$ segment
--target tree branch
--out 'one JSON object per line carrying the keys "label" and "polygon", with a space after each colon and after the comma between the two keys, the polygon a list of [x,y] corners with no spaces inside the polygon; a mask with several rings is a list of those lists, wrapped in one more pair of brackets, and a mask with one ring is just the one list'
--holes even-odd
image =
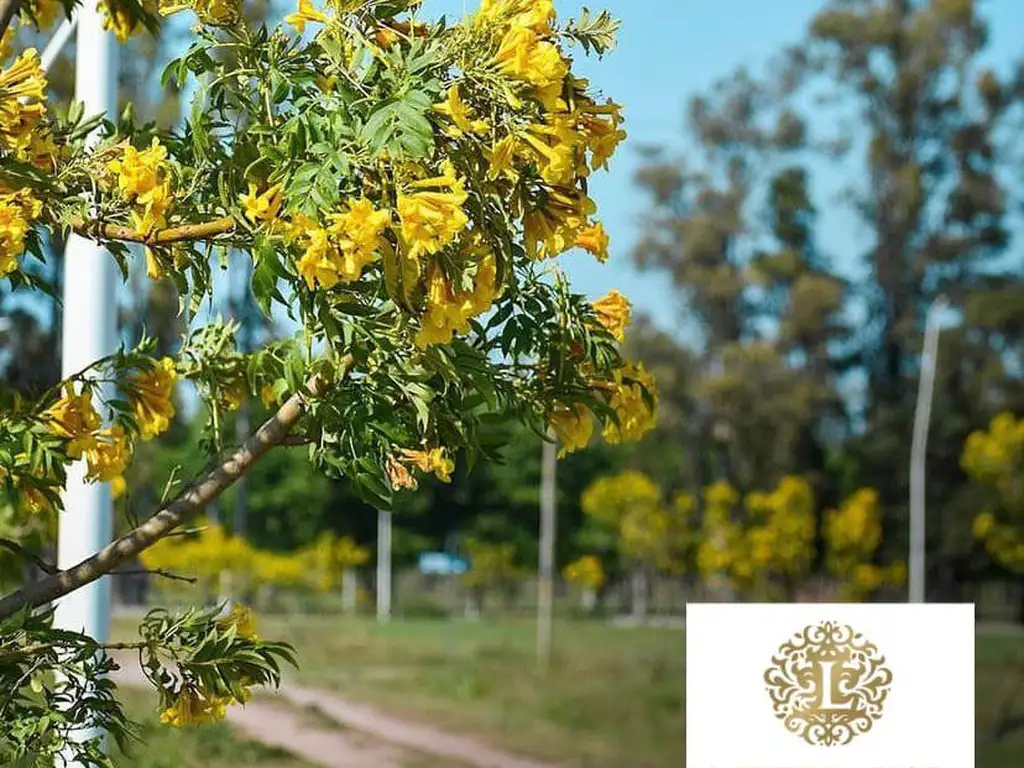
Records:
{"label": "tree branch", "polygon": [[[98,579],[134,557],[198,514],[205,506],[217,498],[271,449],[282,442],[303,414],[306,404],[303,393],[296,393],[289,398],[270,419],[266,422],[228,458],[138,526],[80,563],[20,589],[0,599],[0,619],[7,618],[26,607],[35,608],[66,595]],[[328,382],[320,376],[313,376],[306,385],[313,397],[321,396],[327,390]],[[351,354],[340,361],[342,379],[353,364]]]}
{"label": "tree branch", "polygon": [[0,548],[6,549],[21,558],[29,561],[45,573],[52,575],[58,573],[58,568],[35,553],[29,550],[20,544],[12,540],[4,538],[0,538]]}
{"label": "tree branch", "polygon": [[155,231],[148,234],[140,234],[131,227],[120,225],[86,221],[78,216],[71,218],[71,226],[74,231],[82,236],[98,239],[116,240],[141,243],[152,246],[172,244],[178,242],[210,239],[217,236],[233,232],[235,228],[235,220],[228,216],[201,223],[184,225]]}
{"label": "tree branch", "polygon": [[0,37],[6,31],[17,14],[20,6],[20,0],[0,0]]}
{"label": "tree branch", "polygon": [[198,581],[197,577],[183,575],[164,569],[129,569],[110,572],[111,576],[139,575],[147,574],[157,576],[171,580],[186,582],[190,584],[194,584]]}

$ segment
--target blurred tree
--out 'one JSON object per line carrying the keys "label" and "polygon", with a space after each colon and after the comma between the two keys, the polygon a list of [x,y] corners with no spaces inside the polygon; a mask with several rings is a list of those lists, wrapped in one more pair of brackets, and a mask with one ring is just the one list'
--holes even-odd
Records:
{"label": "blurred tree", "polygon": [[752,596],[758,599],[792,600],[797,590],[810,573],[814,562],[815,500],[811,485],[806,479],[785,475],[771,492],[752,491],[743,496],[725,481],[719,481],[704,489],[705,509],[697,552],[697,566],[704,579],[723,578],[742,597]]}
{"label": "blurred tree", "polygon": [[[660,443],[687,446],[684,486],[703,504],[707,498],[697,490],[723,479],[742,497],[752,489],[771,487],[787,473],[807,478],[817,499],[814,571],[826,567],[825,512],[861,487],[876,488],[884,535],[875,560],[899,560],[906,549],[908,458],[925,313],[936,296],[947,295],[952,305],[941,342],[928,464],[929,542],[929,583],[936,599],[955,599],[962,583],[992,573],[980,566],[966,531],[976,497],[960,468],[958,446],[998,410],[1024,407],[1024,279],[1019,256],[1009,250],[1009,215],[1022,160],[1015,143],[1024,101],[1020,62],[1006,74],[985,67],[988,25],[974,0],[832,0],[813,18],[804,41],[776,56],[756,79],[743,69],[689,101],[686,124],[693,146],[681,160],[650,149],[636,179],[650,203],[634,258],[640,268],[661,270],[671,278],[693,327],[679,326],[691,348],[678,351],[638,333],[636,348],[661,359],[663,370],[679,369],[679,393],[666,392]],[[859,264],[842,275],[816,242],[818,208],[810,171],[823,161],[836,160],[846,179],[839,198],[865,234]],[[840,385],[858,384],[851,394],[840,396]]]}
{"label": "blurred tree", "polygon": [[[940,365],[958,369],[955,374],[944,374],[935,409],[943,439],[930,441],[928,500],[930,508],[941,508],[964,482],[953,447],[963,444],[975,410],[970,397],[983,375],[989,384],[1020,376],[1005,348],[1019,349],[1024,290],[1019,268],[1001,259],[1007,248],[1007,190],[1000,179],[1011,145],[999,140],[1024,95],[1012,80],[982,65],[989,29],[974,0],[846,0],[829,4],[811,23],[809,39],[799,55],[809,89],[818,86],[831,97],[832,111],[822,110],[828,124],[850,127],[832,144],[846,147],[844,161],[858,171],[843,193],[871,238],[863,255],[869,278],[856,292],[865,318],[855,338],[858,361],[867,376],[864,429],[850,447],[857,454],[865,482],[877,488],[884,508],[892,512],[905,509],[908,455],[924,318],[928,305],[943,292],[966,324],[956,348],[940,351]],[[904,548],[905,518],[896,513],[888,518],[886,542],[896,550]],[[930,525],[929,534],[957,535]]]}
{"label": "blurred tree", "polygon": [[650,577],[657,572],[681,573],[686,567],[686,551],[689,539],[687,514],[693,511],[680,504],[669,509],[663,502],[661,490],[648,476],[631,469],[618,474],[600,477],[592,482],[583,492],[580,502],[584,513],[609,532],[613,531],[619,552],[632,574],[632,607],[634,616],[641,619],[645,616]]}
{"label": "blurred tree", "polygon": [[827,568],[838,584],[840,598],[863,602],[882,589],[902,586],[906,582],[907,572],[905,561],[898,561],[883,565],[879,560],[882,541],[882,516],[877,492],[870,488],[862,488],[848,498],[837,508],[828,511],[826,524]]}

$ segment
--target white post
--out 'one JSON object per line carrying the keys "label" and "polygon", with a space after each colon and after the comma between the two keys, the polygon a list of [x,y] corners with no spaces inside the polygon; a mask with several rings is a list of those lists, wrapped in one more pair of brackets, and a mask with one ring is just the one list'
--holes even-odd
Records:
{"label": "white post", "polygon": [[357,573],[354,567],[349,566],[344,568],[343,574],[342,591],[342,596],[343,614],[350,616],[354,616],[357,612]]}
{"label": "white post", "polygon": [[[542,452],[542,468],[540,498],[540,538],[537,615],[537,652],[538,662],[545,666],[549,663],[551,654],[552,631],[554,555],[556,528],[556,487],[557,443],[544,441]],[[554,440],[554,433],[549,430],[549,439]]]}
{"label": "white post", "polygon": [[925,469],[927,442],[938,350],[939,329],[939,315],[949,304],[944,296],[939,296],[927,311],[924,344],[922,353],[921,370],[913,430],[910,475],[908,593],[909,603],[925,603],[925,589],[926,573],[925,560],[926,538],[925,499],[926,484]]}
{"label": "white post", "polygon": [[[91,241],[72,234],[66,247],[64,273],[62,351],[62,377],[72,374],[116,350],[115,264],[109,254]],[[59,519],[58,567],[66,569],[89,557],[111,540],[112,526],[111,494],[108,484],[88,484],[84,483],[85,463],[80,460],[69,469],[63,511]],[[101,14],[93,3],[84,3],[78,10],[75,95],[84,105],[86,115],[116,115],[116,52],[114,35],[103,30]],[[110,577],[104,577],[62,598],[57,602],[54,623],[57,628],[84,633],[101,642],[108,641],[110,618]],[[99,735],[94,732],[84,732],[74,738],[88,739]]]}
{"label": "white post", "polygon": [[391,582],[391,542],[392,524],[391,513],[382,510],[378,512],[378,552],[377,575],[377,615],[378,621],[385,622],[391,618],[391,599],[392,595]]}

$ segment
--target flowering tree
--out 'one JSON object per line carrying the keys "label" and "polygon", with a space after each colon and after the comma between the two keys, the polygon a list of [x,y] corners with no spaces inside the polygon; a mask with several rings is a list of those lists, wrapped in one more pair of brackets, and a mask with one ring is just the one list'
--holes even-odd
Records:
{"label": "flowering tree", "polygon": [[679,572],[683,568],[688,540],[686,509],[678,505],[670,508],[663,504],[661,490],[649,477],[638,471],[626,471],[616,475],[598,478],[581,495],[581,506],[585,514],[599,521],[616,532],[620,553],[632,568],[632,589],[633,613],[639,617],[646,613],[646,606],[649,578],[653,571]]}
{"label": "flowering tree", "polygon": [[605,574],[600,558],[592,554],[587,554],[568,564],[563,570],[563,577],[567,582],[579,585],[582,589],[582,599],[583,609],[588,613],[594,610],[598,590],[605,584]]}
{"label": "flowering tree", "polygon": [[[126,274],[134,245],[143,248],[149,277],[176,285],[187,331],[175,356],[153,360],[150,340],[138,338],[31,400],[0,391],[0,476],[4,500],[26,519],[58,514],[69,464],[85,461],[88,482],[114,482],[129,464],[135,447],[169,428],[176,381],[194,382],[210,416],[201,448],[210,454],[209,470],[194,479],[169,478],[164,499],[149,518],[78,565],[57,570],[0,598],[0,680],[6,689],[0,755],[4,764],[46,764],[76,726],[96,725],[121,738],[128,727],[108,681],[96,681],[113,663],[93,639],[51,630],[47,605],[131,560],[195,516],[272,449],[302,443],[314,465],[332,477],[345,477],[363,498],[381,508],[427,473],[446,479],[458,454],[487,456],[501,423],[520,419],[542,435],[551,427],[572,450],[599,420],[608,441],[636,439],[654,420],[654,387],[649,375],[621,357],[617,345],[629,306],[615,294],[596,308],[545,267],[549,261],[577,245],[605,261],[609,243],[586,187],[624,138],[620,108],[572,73],[570,51],[603,54],[613,46],[616,24],[605,12],[558,24],[551,0],[485,0],[474,14],[454,25],[420,17],[418,0],[330,0],[322,10],[303,0],[283,27],[252,26],[242,18],[240,0],[103,0],[110,26],[121,40],[155,25],[159,14],[194,14],[191,46],[164,71],[163,82],[197,80],[189,117],[175,133],[136,124],[129,109],[121,117],[85,115],[79,104],[60,114],[48,108],[37,52],[22,50],[0,74],[0,272],[18,290],[50,290],[36,268],[54,235],[72,231],[101,243]],[[135,649],[164,703],[164,719],[176,726],[218,719],[230,703],[244,702],[251,687],[276,683],[289,649],[255,638],[248,615],[195,612],[176,618],[157,611],[143,622]],[[199,308],[213,296],[212,263],[232,250],[252,259],[252,291],[263,312],[284,311],[301,326],[300,334],[247,355],[236,351],[232,327],[203,320]],[[278,410],[239,446],[226,445],[223,411],[249,396],[261,396]],[[59,12],[55,0],[0,0],[0,27],[40,21]],[[96,740],[72,746],[81,761],[109,765]]]}
{"label": "flowering tree", "polygon": [[751,491],[741,498],[739,492],[723,480],[708,486],[704,492],[704,516],[697,554],[698,568],[704,578],[725,576],[736,590],[758,592],[763,596],[790,598],[802,578],[808,575],[813,561],[815,524],[813,491],[806,479],[785,475],[771,492]]}
{"label": "flowering tree", "polygon": [[839,508],[830,510],[826,514],[824,534],[826,545],[826,566],[830,574],[838,580],[841,597],[861,602],[885,587],[897,587],[905,583],[907,576],[906,564],[900,561],[884,564],[879,563],[877,553],[882,541],[881,509],[876,491],[871,488],[862,488],[843,501]]}

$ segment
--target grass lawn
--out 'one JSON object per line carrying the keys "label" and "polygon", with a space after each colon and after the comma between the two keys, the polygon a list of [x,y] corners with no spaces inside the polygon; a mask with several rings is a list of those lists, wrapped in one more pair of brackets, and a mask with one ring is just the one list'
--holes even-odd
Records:
{"label": "grass lawn", "polygon": [[298,649],[301,667],[296,676],[308,685],[335,690],[350,698],[377,703],[392,713],[429,722],[462,733],[475,734],[514,753],[555,761],[575,759],[577,765],[639,768],[683,765],[685,720],[683,708],[685,647],[683,634],[675,630],[622,630],[595,623],[557,623],[551,668],[541,672],[535,665],[535,630],[532,622],[489,622],[395,621],[383,626],[364,620],[293,618],[283,625],[265,621],[265,635],[290,640]]}
{"label": "grass lawn", "polygon": [[[579,768],[661,768],[685,765],[684,673],[684,633],[671,629],[620,629],[596,623],[556,623],[552,668],[539,672],[534,661],[534,628],[531,622],[460,622],[397,620],[382,626],[371,620],[336,617],[289,617],[286,621],[269,618],[261,623],[261,635],[294,643],[302,666],[295,676],[305,684],[380,705],[385,710],[480,738],[515,753],[555,761],[570,761]],[[977,722],[979,734],[978,765],[984,768],[1020,768],[1024,763],[1024,725],[995,745],[987,740],[998,698],[1024,638],[1017,636],[979,636],[977,647]],[[1015,710],[1024,720],[1024,685]],[[138,763],[155,767],[164,763]]]}
{"label": "grass lawn", "polygon": [[174,729],[160,723],[156,709],[156,693],[122,687],[117,694],[133,719],[141,724],[141,742],[129,744],[125,754],[115,750],[117,765],[134,768],[312,768],[308,764],[278,749],[246,740],[224,723],[189,729]]}

